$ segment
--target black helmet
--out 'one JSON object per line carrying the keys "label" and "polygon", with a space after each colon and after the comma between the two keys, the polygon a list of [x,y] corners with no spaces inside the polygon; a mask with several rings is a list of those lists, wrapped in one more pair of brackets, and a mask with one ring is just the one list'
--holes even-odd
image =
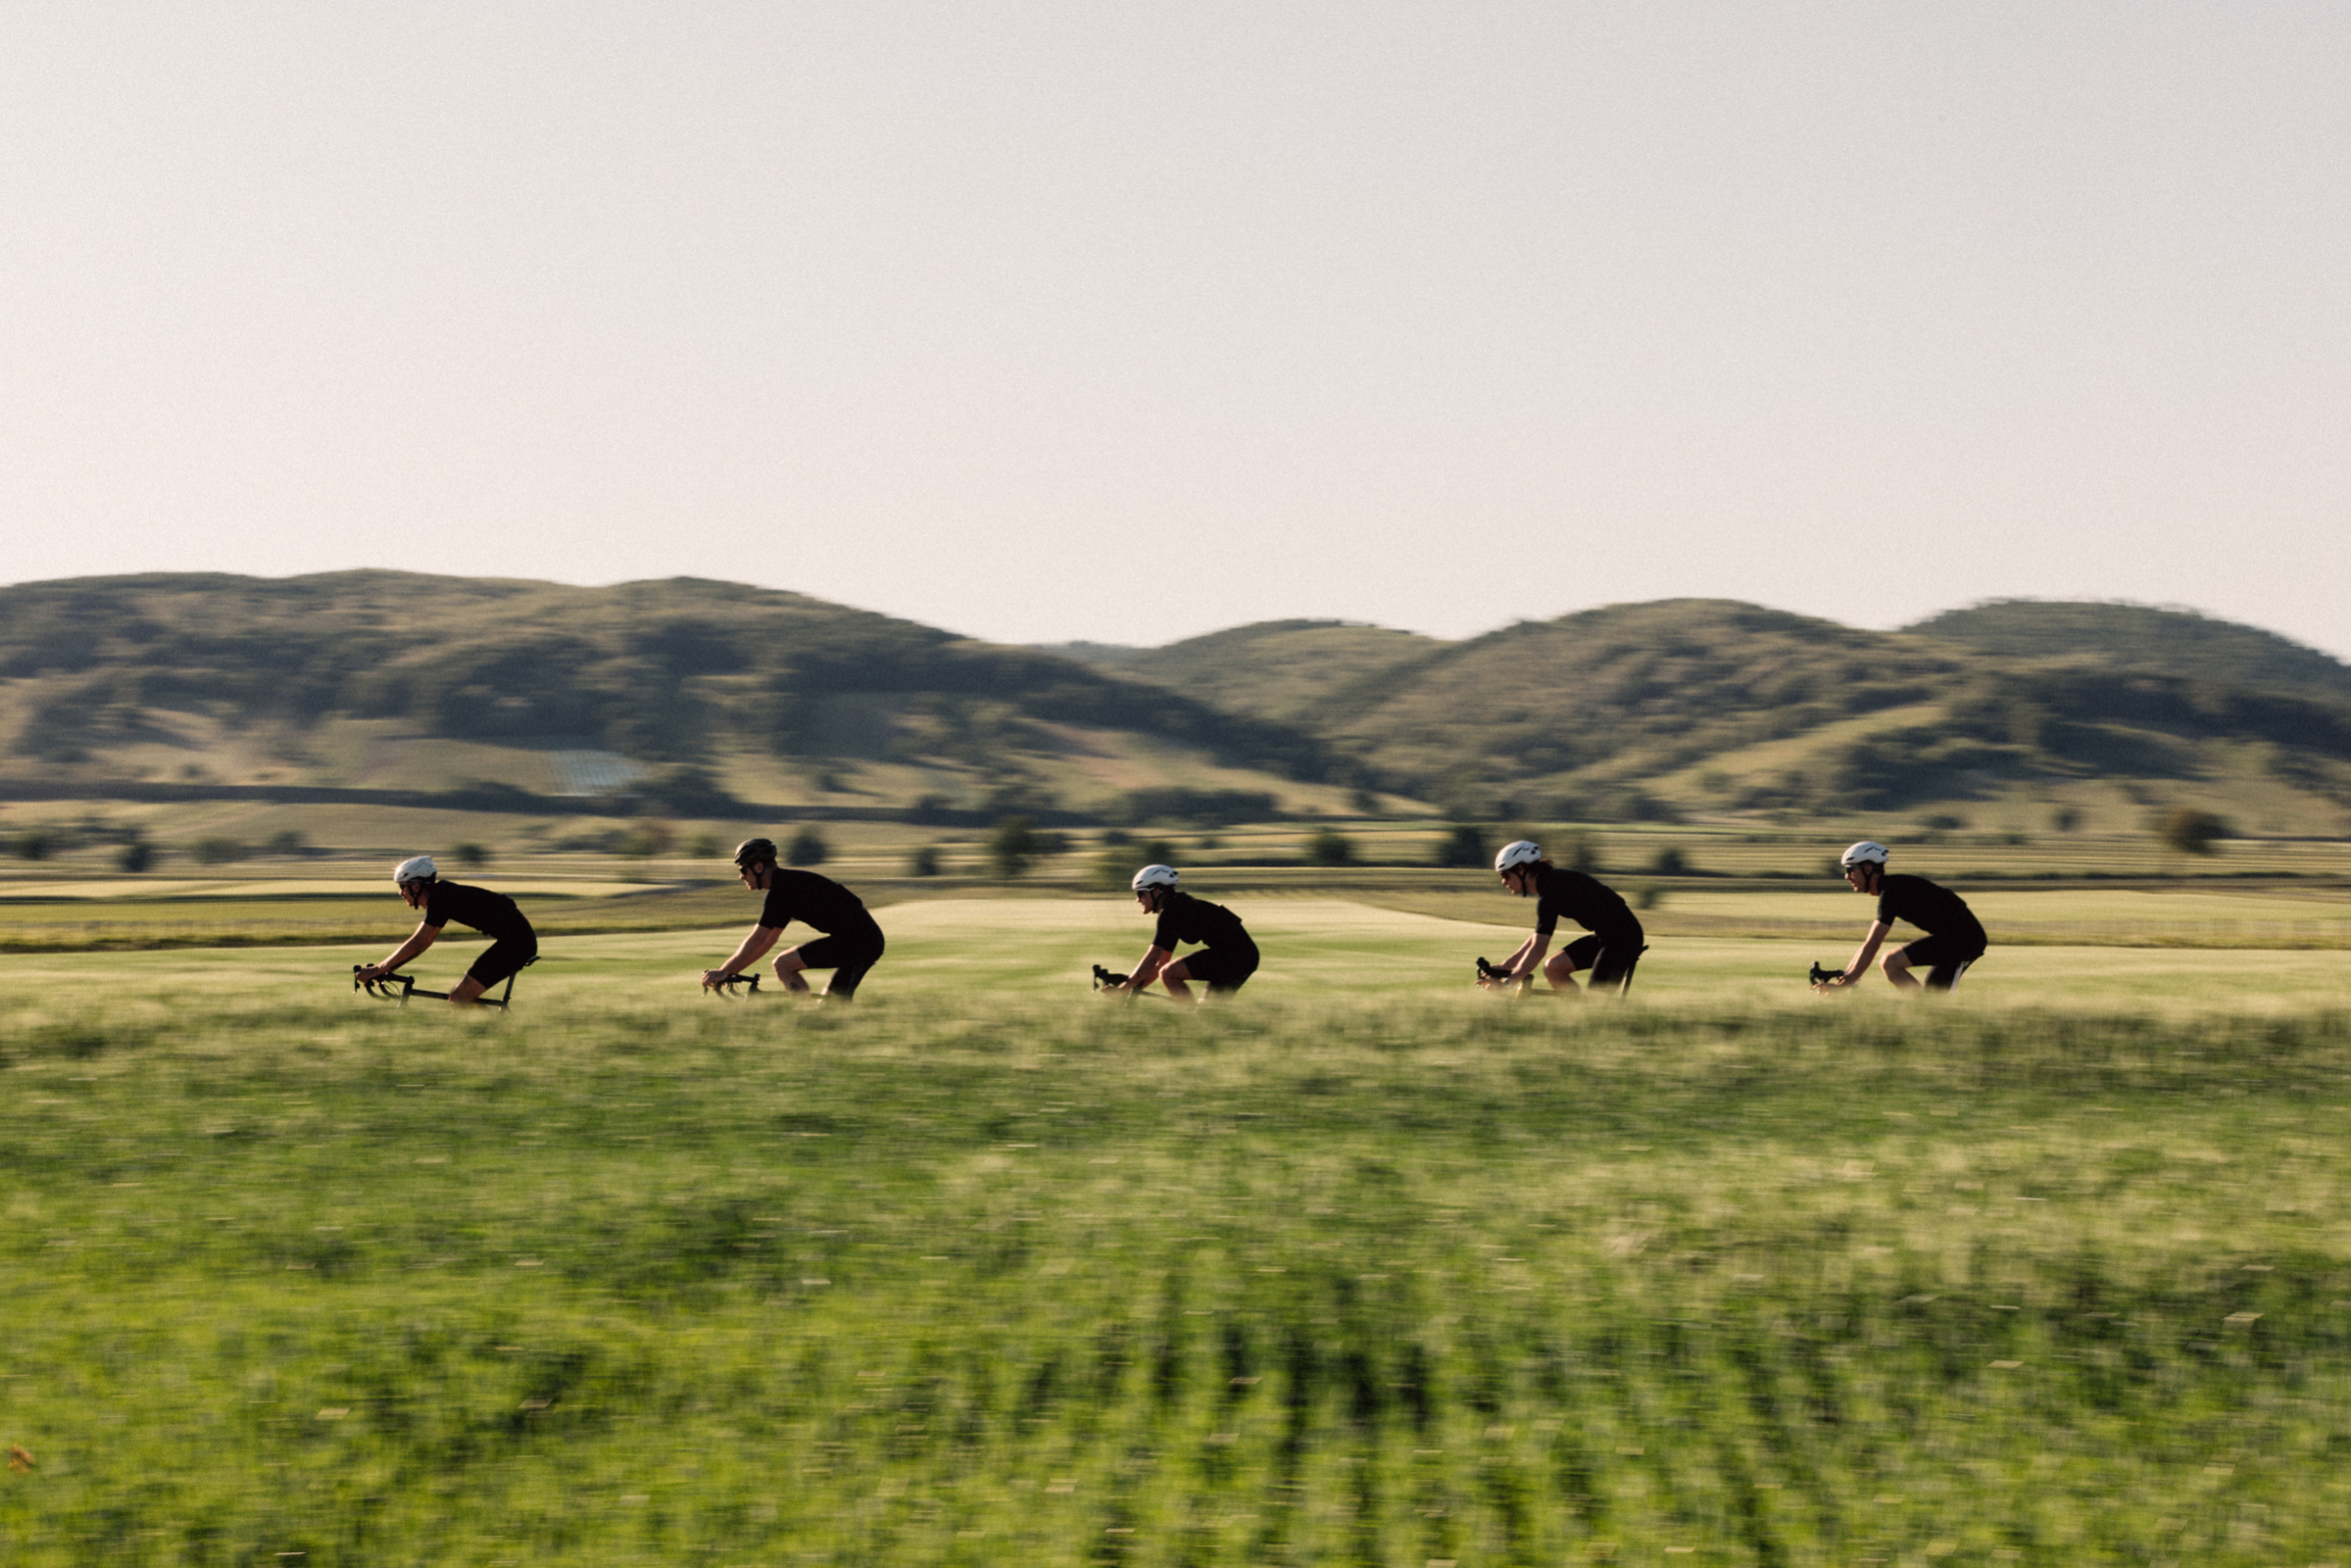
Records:
{"label": "black helmet", "polygon": [[740,868],[756,864],[774,864],[778,859],[778,850],[773,841],[763,837],[748,839],[738,846],[734,855],[734,863]]}

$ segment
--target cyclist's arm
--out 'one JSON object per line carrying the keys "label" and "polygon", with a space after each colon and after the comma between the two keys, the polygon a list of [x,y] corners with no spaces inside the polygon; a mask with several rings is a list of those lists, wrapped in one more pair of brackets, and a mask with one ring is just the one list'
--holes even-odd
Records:
{"label": "cyclist's arm", "polygon": [[1173,958],[1172,951],[1152,945],[1139,961],[1121,989],[1134,993],[1140,993],[1149,987]]}
{"label": "cyclist's arm", "polygon": [[705,987],[719,984],[729,975],[739,973],[757,962],[780,938],[783,927],[756,926],[719,969],[706,971],[702,980]]}
{"label": "cyclist's arm", "polygon": [[428,949],[439,938],[440,929],[421,922],[414,933],[383,961],[371,967],[376,975],[394,972]]}
{"label": "cyclist's arm", "polygon": [[1501,967],[1515,977],[1531,974],[1539,967],[1549,944],[1550,936],[1546,933],[1538,932],[1531,935]]}
{"label": "cyclist's arm", "polygon": [[1842,978],[1826,984],[1844,986],[1856,985],[1866,973],[1891,928],[1888,922],[1875,921],[1870,927],[1861,946],[1848,965]]}

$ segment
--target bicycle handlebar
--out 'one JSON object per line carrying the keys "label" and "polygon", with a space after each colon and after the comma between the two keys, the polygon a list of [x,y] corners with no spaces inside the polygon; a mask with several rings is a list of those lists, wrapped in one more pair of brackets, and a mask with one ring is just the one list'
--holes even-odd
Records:
{"label": "bicycle handlebar", "polygon": [[1532,976],[1514,976],[1506,969],[1493,964],[1481,955],[1476,960],[1478,977],[1482,981],[1490,984],[1511,982],[1528,979]]}

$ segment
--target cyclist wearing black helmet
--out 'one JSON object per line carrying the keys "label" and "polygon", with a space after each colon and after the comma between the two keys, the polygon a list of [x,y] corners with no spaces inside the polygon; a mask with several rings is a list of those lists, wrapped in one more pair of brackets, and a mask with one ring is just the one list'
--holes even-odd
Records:
{"label": "cyclist wearing black helmet", "polygon": [[[1178,888],[1178,871],[1161,863],[1144,866],[1130,882],[1140,908],[1156,919],[1152,943],[1132,973],[1104,992],[1141,993],[1157,981],[1178,1001],[1191,1000],[1188,982],[1201,983],[1209,996],[1229,995],[1241,989],[1259,966],[1260,954],[1240,918],[1224,906],[1196,898]],[[1180,959],[1174,956],[1179,943],[1205,944],[1202,950]]]}
{"label": "cyclist wearing black helmet", "polygon": [[448,921],[473,927],[492,939],[492,945],[474,959],[464,979],[448,995],[453,1005],[470,1006],[489,989],[537,959],[538,944],[534,929],[511,898],[477,887],[440,881],[431,856],[416,856],[404,860],[395,868],[395,884],[404,902],[423,914],[415,932],[380,963],[363,966],[354,972],[363,981],[395,972],[436,943]]}
{"label": "cyclist wearing black helmet", "polygon": [[1855,892],[1878,898],[1877,915],[1855,956],[1841,975],[1818,983],[1815,990],[1849,988],[1863,978],[1895,920],[1905,920],[1929,934],[1886,955],[1880,967],[1896,989],[1920,986],[1909,970],[1925,967],[1925,990],[1948,992],[1986,950],[1988,940],[1981,923],[1959,895],[1921,876],[1886,873],[1886,848],[1872,841],[1860,841],[1845,850],[1839,859],[1839,872]]}
{"label": "cyclist wearing black helmet", "polygon": [[777,943],[784,928],[797,918],[823,935],[818,939],[787,949],[775,956],[773,968],[777,980],[792,992],[808,993],[802,970],[830,969],[833,973],[822,996],[847,1001],[852,999],[865,975],[884,954],[883,932],[857,897],[841,884],[810,871],[779,866],[777,847],[767,838],[755,838],[740,845],[734,861],[745,886],[765,896],[759,922],[722,967],[703,972],[702,985],[714,988],[754,964]]}
{"label": "cyclist wearing black helmet", "polygon": [[[1564,994],[1577,992],[1573,974],[1587,968],[1592,989],[1609,986],[1627,994],[1646,940],[1642,926],[1621,896],[1586,873],[1553,865],[1533,841],[1519,840],[1501,848],[1494,866],[1505,887],[1517,896],[1538,898],[1536,930],[1492,976],[1479,981],[1485,987],[1510,986],[1540,970],[1553,990]],[[1569,943],[1545,963],[1544,954],[1562,916],[1592,933]]]}

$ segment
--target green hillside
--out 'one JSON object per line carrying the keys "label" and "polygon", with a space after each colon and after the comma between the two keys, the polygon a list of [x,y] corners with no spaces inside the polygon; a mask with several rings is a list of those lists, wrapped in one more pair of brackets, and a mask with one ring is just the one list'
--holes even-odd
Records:
{"label": "green hillside", "polygon": [[752,794],[761,773],[829,793],[854,776],[883,805],[933,795],[955,806],[1053,808],[1069,792],[1106,798],[1123,790],[1321,779],[1337,760],[1315,737],[1033,650],[999,646],[789,593],[687,578],[597,588],[361,571],[283,579],[163,574],[27,584],[0,591],[0,781],[176,778],[432,788],[484,780],[526,792],[545,786],[546,754],[601,753],[670,795]]}
{"label": "green hillside", "polygon": [[2006,600],[1947,612],[1905,629],[1912,632],[2012,659],[2068,662],[2155,672],[2180,678],[2351,700],[2351,664],[2264,629],[2207,617],[2194,612],[2126,604]]}
{"label": "green hillside", "polygon": [[1061,645],[1053,651],[1105,667],[1114,668],[1181,690],[1231,710],[1312,728],[1326,722],[1332,704],[1352,689],[1420,661],[1441,655],[1449,645],[1436,638],[1367,624],[1333,620],[1291,619],[1250,624],[1146,650],[1086,643]]}
{"label": "green hillside", "polygon": [[[1679,600],[1611,607],[1513,626],[1458,643],[1383,641],[1349,679],[1318,679],[1309,702],[1270,710],[1302,713],[1384,783],[1437,800],[1460,814],[1624,818],[1746,811],[1886,810],[2026,791],[2052,797],[2094,781],[2116,786],[2140,814],[2161,803],[2215,799],[2266,817],[2336,830],[2351,791],[2351,697],[2338,686],[2341,664],[2271,634],[2190,615],[2100,606],[2000,606],[2008,646],[1986,650],[1946,632],[1975,611],[1932,622],[1947,634],[1880,633],[1733,601]],[[1296,676],[1269,653],[1316,634],[1292,622],[1176,644],[1124,664],[1139,676],[1173,666],[1198,691],[1284,690]],[[2110,622],[2121,628],[2094,657],[2063,628]]]}
{"label": "green hillside", "polygon": [[2002,604],[1954,612],[1903,632],[1880,632],[1726,600],[1670,600],[1596,609],[1455,642],[1342,621],[1267,621],[1155,648],[1009,648],[793,594],[686,578],[596,588],[365,571],[286,579],[154,574],[0,588],[0,799],[36,800],[110,791],[154,801],[232,787],[277,799],[545,810],[597,790],[652,810],[714,819],[749,802],[838,817],[975,824],[1014,810],[1053,820],[1221,822],[1365,808],[1372,788],[1392,810],[1417,801],[1465,819],[1632,820],[1794,818],[2026,799],[2137,833],[2162,810],[2196,807],[2274,831],[2341,832],[2351,801],[2351,686],[2339,662],[2254,628],[2132,606]]}

